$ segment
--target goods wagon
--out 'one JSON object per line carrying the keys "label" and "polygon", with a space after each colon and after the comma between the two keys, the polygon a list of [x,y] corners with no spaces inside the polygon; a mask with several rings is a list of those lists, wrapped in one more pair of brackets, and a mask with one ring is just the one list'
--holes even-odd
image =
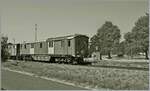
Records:
{"label": "goods wagon", "polygon": [[62,37],[50,38],[47,39],[48,45],[48,54],[56,54],[67,55],[71,55],[75,57],[79,56],[86,57],[88,54],[88,40],[89,38],[87,36],[83,35],[76,34],[74,35],[66,36]]}
{"label": "goods wagon", "polygon": [[42,42],[38,42],[34,43],[34,54],[47,54],[48,52],[48,45],[46,41],[40,41]]}
{"label": "goods wagon", "polygon": [[16,44],[13,44],[9,43],[8,46],[8,51],[11,56],[16,56]]}
{"label": "goods wagon", "polygon": [[12,59],[16,59],[18,56],[19,54],[20,56],[20,44],[13,44],[9,43],[8,46],[8,51],[10,55],[11,60]]}
{"label": "goods wagon", "polygon": [[76,35],[62,36],[64,37],[49,38],[45,41],[36,42],[30,43],[17,44],[16,48],[12,48],[12,50],[16,50],[16,56],[18,59],[29,60],[38,60],[42,61],[57,62],[77,62],[73,60],[75,60],[80,59],[84,57],[87,57],[88,53],[88,40],[89,38],[87,36],[79,34],[74,34]]}
{"label": "goods wagon", "polygon": [[20,54],[30,54],[30,47],[31,49],[30,43],[22,43],[24,44],[20,44]]}

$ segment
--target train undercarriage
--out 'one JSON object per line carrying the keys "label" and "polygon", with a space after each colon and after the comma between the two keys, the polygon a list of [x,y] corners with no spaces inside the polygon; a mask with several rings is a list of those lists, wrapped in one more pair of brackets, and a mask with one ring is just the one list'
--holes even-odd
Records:
{"label": "train undercarriage", "polygon": [[84,64],[85,63],[83,59],[83,57],[76,57],[69,55],[59,55],[45,54],[20,54],[22,55],[12,56],[8,59],[19,60],[30,61],[34,61],[44,62],[53,63],[58,63],[73,64]]}

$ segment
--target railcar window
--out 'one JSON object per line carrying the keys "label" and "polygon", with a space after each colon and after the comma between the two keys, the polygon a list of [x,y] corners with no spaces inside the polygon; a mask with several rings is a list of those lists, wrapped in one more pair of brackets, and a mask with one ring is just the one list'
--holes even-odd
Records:
{"label": "railcar window", "polygon": [[40,48],[42,48],[42,43],[40,43]]}
{"label": "railcar window", "polygon": [[49,47],[53,47],[53,41],[50,41],[49,43]]}
{"label": "railcar window", "polygon": [[70,48],[71,43],[70,39],[69,41],[68,39],[68,45]]}
{"label": "railcar window", "polygon": [[26,43],[24,46],[25,50],[26,48]]}
{"label": "railcar window", "polygon": [[34,44],[31,44],[31,48],[34,48]]}

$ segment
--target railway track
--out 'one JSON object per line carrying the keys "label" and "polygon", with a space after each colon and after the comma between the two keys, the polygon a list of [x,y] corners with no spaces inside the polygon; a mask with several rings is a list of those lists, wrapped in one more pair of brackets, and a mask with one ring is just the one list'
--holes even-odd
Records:
{"label": "railway track", "polygon": [[[130,67],[124,66],[113,66],[99,65],[93,65],[89,63],[85,64],[80,64],[81,67],[82,66],[94,67],[101,68],[108,68],[121,69],[125,69],[132,70],[136,70],[149,71],[149,68],[143,67],[134,67],[128,66]],[[49,63],[49,62],[38,61],[38,62]],[[66,65],[70,65],[72,64],[68,64]],[[78,65],[79,65],[79,64],[75,64]]]}
{"label": "railway track", "polygon": [[89,65],[89,67],[97,67],[104,68],[108,68],[121,69],[125,69],[132,70],[136,70],[149,71],[149,68],[146,68],[142,67],[144,68],[140,67],[131,67],[119,66],[111,66],[99,65]]}
{"label": "railway track", "polygon": [[[149,68],[143,67],[136,67],[128,66],[130,67],[124,66],[120,66],[108,65],[110,66],[106,65],[101,65],[88,63],[84,63],[86,64],[75,64],[80,66],[84,66],[88,67],[86,66],[91,67],[103,68],[107,68],[120,69],[125,69],[132,70],[136,70],[149,71]],[[31,61],[34,62],[46,63],[50,63],[51,62],[43,61]],[[55,63],[59,65],[60,64],[61,66],[62,63],[57,63]],[[66,64],[67,65],[74,65],[72,64]],[[64,63],[62,64],[64,64],[66,63]]]}

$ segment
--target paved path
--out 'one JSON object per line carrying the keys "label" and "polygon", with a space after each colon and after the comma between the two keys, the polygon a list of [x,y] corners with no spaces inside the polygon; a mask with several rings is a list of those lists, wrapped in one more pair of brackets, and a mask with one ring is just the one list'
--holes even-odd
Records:
{"label": "paved path", "polygon": [[73,86],[60,83],[52,81],[47,80],[40,78],[26,75],[10,71],[6,70],[3,70],[2,68],[2,88],[9,90],[86,90],[83,88],[81,88]]}

